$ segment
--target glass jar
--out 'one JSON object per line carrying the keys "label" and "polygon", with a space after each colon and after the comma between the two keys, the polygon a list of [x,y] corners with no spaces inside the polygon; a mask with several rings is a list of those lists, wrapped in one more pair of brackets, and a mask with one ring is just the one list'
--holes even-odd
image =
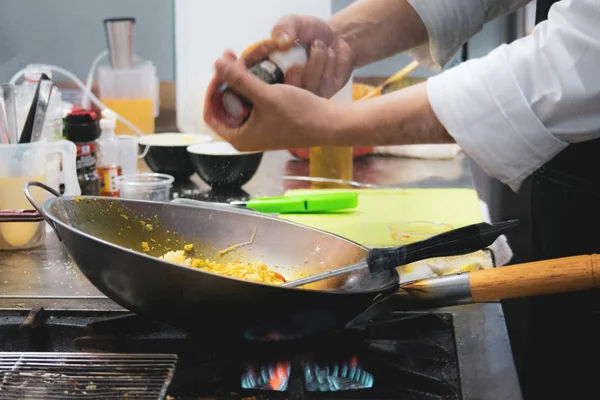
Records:
{"label": "glass jar", "polygon": [[[310,149],[309,160],[309,173],[310,177],[331,179],[347,181],[353,180],[353,147],[315,147]],[[346,103],[352,102],[352,80],[351,78],[344,88],[334,96],[332,97],[331,101]],[[313,188],[340,188],[349,187],[346,184],[333,182],[312,182]]]}

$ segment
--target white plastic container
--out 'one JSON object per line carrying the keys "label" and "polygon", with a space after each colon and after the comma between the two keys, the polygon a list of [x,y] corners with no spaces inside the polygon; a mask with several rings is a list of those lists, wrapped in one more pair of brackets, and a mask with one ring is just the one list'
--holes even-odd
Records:
{"label": "white plastic container", "polygon": [[[48,181],[47,170],[47,160],[57,153],[61,154],[63,162],[63,169],[65,176],[65,195],[70,196],[77,195],[81,193],[77,179],[75,162],[76,156],[76,148],[73,143],[65,140],[50,142],[43,140],[32,143],[22,144],[0,145],[0,210],[7,210],[32,209],[24,194],[24,185],[30,181],[38,181],[43,183]],[[0,250],[9,250],[24,249],[34,247],[41,243],[45,236],[45,222],[9,222],[0,224]],[[48,194],[44,191],[36,188],[31,191],[39,205],[44,201]]]}

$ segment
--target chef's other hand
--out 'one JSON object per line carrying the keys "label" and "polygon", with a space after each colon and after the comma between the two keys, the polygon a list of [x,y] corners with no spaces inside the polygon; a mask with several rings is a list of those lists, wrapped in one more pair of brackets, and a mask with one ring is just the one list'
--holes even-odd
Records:
{"label": "chef's other hand", "polygon": [[330,98],[345,86],[355,68],[353,51],[345,40],[334,33],[330,26],[324,21],[313,16],[288,15],[279,20],[273,29],[272,36],[280,49],[287,48],[296,41],[309,48],[309,59],[307,64],[304,68],[296,67],[286,75],[286,83],[292,85],[303,88],[322,97]]}
{"label": "chef's other hand", "polygon": [[[309,92],[290,85],[268,85],[250,73],[243,60],[237,60],[234,54],[228,50],[215,64],[215,75],[207,88],[204,111],[204,120],[217,134],[230,143],[239,151],[258,151],[327,145],[334,134],[336,121],[343,121],[339,116],[342,105],[316,96]],[[254,105],[249,118],[243,126],[231,126],[227,121],[226,114],[221,103],[216,100],[215,93],[224,82],[232,91],[244,97]]]}

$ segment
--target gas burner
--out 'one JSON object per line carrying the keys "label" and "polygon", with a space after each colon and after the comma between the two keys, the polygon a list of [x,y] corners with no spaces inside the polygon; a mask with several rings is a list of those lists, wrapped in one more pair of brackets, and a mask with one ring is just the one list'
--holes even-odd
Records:
{"label": "gas burner", "polygon": [[306,363],[304,370],[307,391],[312,392],[331,392],[366,389],[372,388],[374,384],[374,376],[362,368],[358,362],[358,358],[354,356],[347,361],[336,361],[329,363],[318,362]]}
{"label": "gas burner", "polygon": [[149,353],[166,353],[179,355],[176,371],[168,393],[179,400],[190,398],[237,400],[252,397],[259,399],[319,399],[444,400],[461,400],[458,361],[451,314],[407,313],[390,313],[387,317],[371,321],[357,328],[331,332],[327,335],[287,341],[261,342],[242,340],[230,342],[216,341],[190,336],[184,333],[124,312],[100,312],[52,311],[40,309],[30,311],[0,311],[0,351],[26,352],[31,351]]}
{"label": "gas burner", "polygon": [[241,386],[243,389],[276,391],[283,391],[287,390],[291,369],[291,363],[287,362],[278,362],[271,364],[266,364],[258,366],[249,366],[247,371],[242,374],[241,382]]}
{"label": "gas burner", "polygon": [[[374,377],[359,365],[357,357],[352,357],[347,361],[319,362],[303,362],[303,375],[301,379],[307,392],[334,392],[367,389],[373,387]],[[285,392],[288,388],[292,367],[292,362],[277,362],[258,365],[251,365],[241,376],[241,388],[249,390]]]}

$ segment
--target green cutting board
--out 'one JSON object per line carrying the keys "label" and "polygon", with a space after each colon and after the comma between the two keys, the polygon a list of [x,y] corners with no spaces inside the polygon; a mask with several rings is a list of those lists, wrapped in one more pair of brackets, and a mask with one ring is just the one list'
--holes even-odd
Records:
{"label": "green cutting board", "polygon": [[[317,214],[291,214],[279,215],[280,218],[309,226],[336,234],[370,247],[381,247],[394,246],[388,226],[394,222],[407,221],[432,221],[450,225],[455,228],[483,221],[477,191],[470,189],[360,189],[357,209]],[[322,193],[340,191],[339,189],[325,190],[309,190],[290,190],[285,195],[293,195],[318,192]]]}

